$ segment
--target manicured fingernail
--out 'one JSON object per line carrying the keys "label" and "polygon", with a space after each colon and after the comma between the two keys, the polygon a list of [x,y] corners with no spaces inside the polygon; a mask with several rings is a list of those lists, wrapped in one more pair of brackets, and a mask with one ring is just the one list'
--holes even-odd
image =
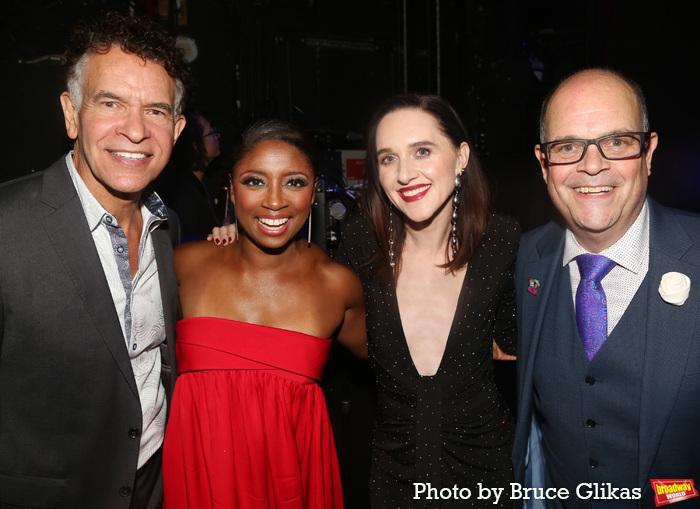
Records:
{"label": "manicured fingernail", "polygon": [[218,245],[222,242],[218,239],[215,239],[215,243]]}

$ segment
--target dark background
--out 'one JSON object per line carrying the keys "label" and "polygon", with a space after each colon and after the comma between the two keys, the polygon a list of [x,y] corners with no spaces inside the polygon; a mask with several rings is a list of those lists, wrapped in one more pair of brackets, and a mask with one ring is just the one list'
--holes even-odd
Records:
{"label": "dark background", "polygon": [[[405,90],[440,94],[451,102],[470,128],[472,143],[494,185],[494,210],[516,216],[525,231],[553,217],[553,211],[532,150],[538,139],[539,108],[546,91],[568,72],[591,66],[607,66],[622,71],[640,83],[648,99],[652,129],[659,133],[660,143],[654,157],[649,193],[664,204],[700,212],[698,99],[700,34],[689,2],[509,0],[270,0],[266,1],[184,0],[4,0],[1,7],[0,52],[2,114],[0,182],[47,167],[71,147],[65,132],[58,96],[63,90],[63,71],[60,56],[68,29],[80,17],[90,17],[106,9],[143,14],[156,18],[177,34],[195,39],[199,56],[192,64],[197,82],[191,100],[222,131],[222,155],[215,163],[213,178],[225,174],[230,166],[230,151],[243,127],[260,118],[274,116],[290,119],[311,131],[326,156],[322,170],[331,181],[340,178],[337,151],[363,148],[362,131],[372,109],[387,96]],[[334,422],[349,507],[366,507],[368,437],[372,411],[371,383],[363,364],[340,370],[335,358],[326,380],[330,414]],[[505,391],[512,398],[511,368],[500,368]]]}
{"label": "dark background", "polygon": [[[145,14],[160,20],[175,33],[195,39],[199,56],[192,64],[197,82],[190,104],[198,106],[221,131],[223,154],[215,164],[222,174],[230,167],[230,150],[242,128],[261,117],[278,116],[293,120],[314,133],[322,150],[362,149],[364,125],[376,104],[391,94],[405,90],[440,94],[452,103],[468,124],[475,146],[494,185],[496,210],[517,216],[526,231],[549,218],[553,214],[533,155],[540,104],[545,92],[568,72],[588,66],[607,66],[620,70],[639,82],[647,94],[652,127],[661,136],[650,179],[650,194],[664,203],[690,210],[700,210],[700,177],[697,159],[700,109],[696,97],[700,72],[700,35],[686,2],[656,2],[621,0],[567,2],[550,0],[260,0],[4,0],[1,8],[0,53],[2,112],[0,147],[5,160],[0,169],[0,181],[45,168],[71,146],[65,132],[58,96],[63,89],[63,69],[60,58],[68,28],[78,19],[95,15],[105,9]],[[331,163],[323,170],[331,177],[340,169]]]}

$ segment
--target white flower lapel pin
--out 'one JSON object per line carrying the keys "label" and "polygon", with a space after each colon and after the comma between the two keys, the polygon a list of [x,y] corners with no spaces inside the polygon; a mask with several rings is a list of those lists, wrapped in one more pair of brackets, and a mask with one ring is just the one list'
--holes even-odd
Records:
{"label": "white flower lapel pin", "polygon": [[668,303],[677,306],[682,306],[689,296],[691,281],[686,275],[678,272],[668,272],[662,276],[658,291],[662,299]]}

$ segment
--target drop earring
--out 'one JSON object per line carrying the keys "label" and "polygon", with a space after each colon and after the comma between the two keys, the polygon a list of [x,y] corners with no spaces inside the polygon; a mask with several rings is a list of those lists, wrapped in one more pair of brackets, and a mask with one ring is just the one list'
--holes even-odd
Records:
{"label": "drop earring", "polygon": [[459,193],[461,189],[462,185],[461,180],[463,169],[455,178],[455,193],[452,201],[453,205],[453,209],[451,219],[452,226],[451,237],[451,243],[452,247],[453,259],[457,256],[457,223],[458,217],[459,197]]}
{"label": "drop earring", "polygon": [[[232,210],[235,228],[234,238],[236,243],[238,243],[239,235],[239,229],[237,221],[237,217],[236,208],[235,202],[233,198],[233,194],[232,191],[229,195],[229,200],[232,206]],[[233,190],[233,184],[230,180],[230,189]]]}
{"label": "drop earring", "polygon": [[312,240],[312,209],[310,209],[308,221],[308,245],[310,248]]}
{"label": "drop earring", "polygon": [[395,267],[394,252],[394,243],[393,220],[393,213],[390,207],[389,212],[390,219],[389,224],[389,237],[388,241],[389,245],[389,264],[392,269]]}

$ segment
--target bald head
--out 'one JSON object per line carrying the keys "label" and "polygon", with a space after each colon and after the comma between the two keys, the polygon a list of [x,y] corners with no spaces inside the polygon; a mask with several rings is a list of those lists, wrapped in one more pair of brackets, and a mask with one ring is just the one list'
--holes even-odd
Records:
{"label": "bald head", "polygon": [[[580,245],[592,253],[599,253],[619,240],[638,217],[645,200],[653,153],[658,143],[657,133],[649,133],[643,98],[637,85],[613,72],[595,69],[576,73],[560,84],[548,98],[543,109],[543,138],[548,142],[557,141],[564,151],[571,147],[566,141],[584,140],[586,144],[579,159],[571,158],[571,162],[559,161],[556,165],[549,162],[546,150],[537,144],[535,150],[550,197]],[[607,158],[597,140],[618,136],[616,143],[633,145],[634,139],[640,149],[636,156]]]}
{"label": "bald head", "polygon": [[634,101],[634,107],[637,112],[638,124],[634,130],[640,130],[645,132],[650,130],[646,102],[641,88],[637,83],[618,72],[599,68],[594,68],[577,72],[564,79],[546,96],[541,110],[540,121],[540,142],[544,143],[549,140],[548,135],[548,123],[551,119],[550,106],[560,93],[579,90],[589,92],[594,89],[598,88],[605,92],[617,89],[619,93],[625,90]]}

